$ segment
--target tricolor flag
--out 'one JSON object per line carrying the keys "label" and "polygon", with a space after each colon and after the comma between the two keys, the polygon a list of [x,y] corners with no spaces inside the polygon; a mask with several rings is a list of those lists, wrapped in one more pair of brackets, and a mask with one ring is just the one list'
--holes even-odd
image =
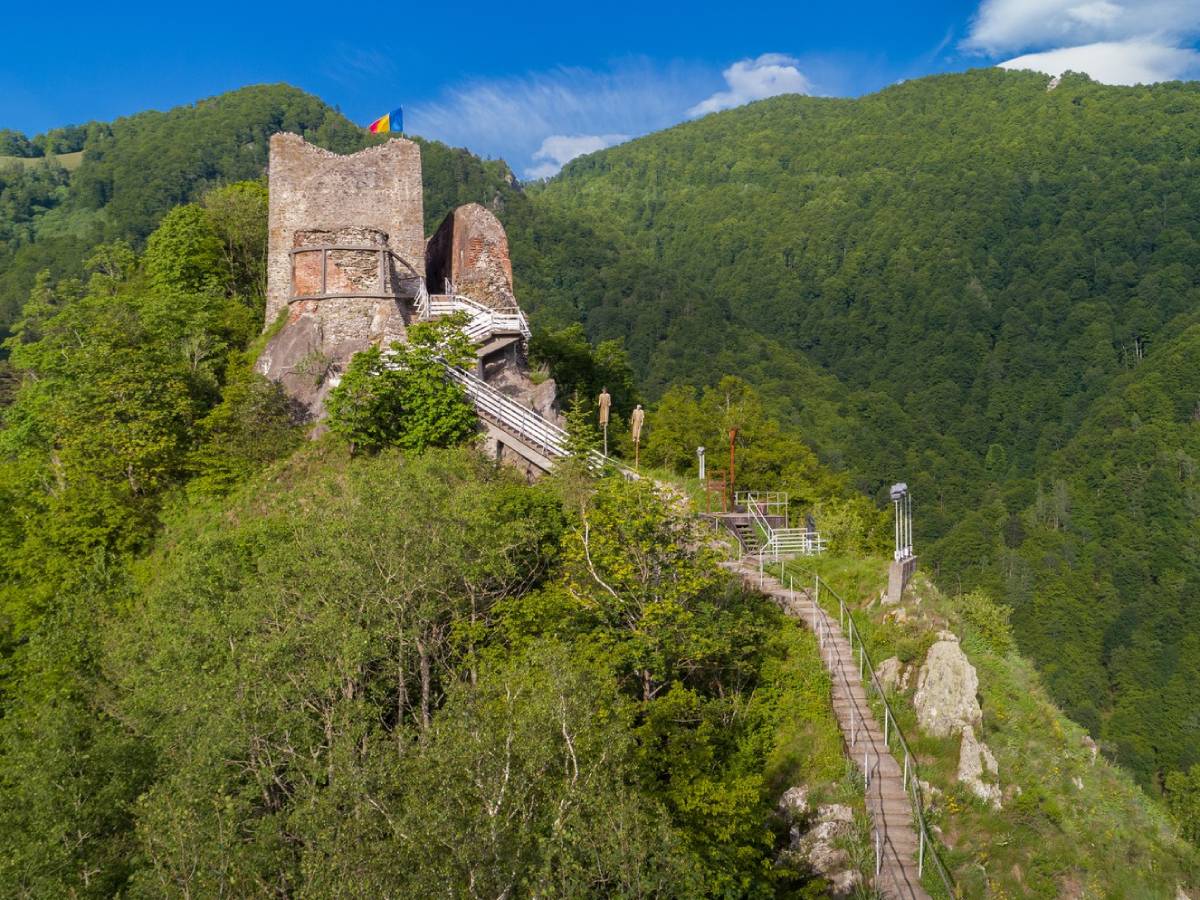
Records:
{"label": "tricolor flag", "polygon": [[403,133],[403,114],[402,107],[399,107],[371,123],[368,127],[368,131],[375,134],[392,133]]}

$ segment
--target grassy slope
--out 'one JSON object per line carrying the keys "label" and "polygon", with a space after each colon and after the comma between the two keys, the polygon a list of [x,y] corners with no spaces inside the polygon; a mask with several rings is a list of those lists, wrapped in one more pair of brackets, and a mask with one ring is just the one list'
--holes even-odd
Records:
{"label": "grassy slope", "polygon": [[[83,151],[75,151],[77,152],[58,154],[50,157],[69,171],[75,171],[82,163]],[[26,157],[0,156],[0,168],[9,163],[16,162],[28,168],[35,167],[46,159],[45,157]]]}
{"label": "grassy slope", "polygon": [[891,697],[902,728],[922,766],[922,777],[943,792],[933,802],[933,816],[949,849],[944,858],[968,897],[1044,897],[1175,898],[1178,886],[1200,888],[1200,854],[1180,838],[1162,809],[1142,792],[1127,773],[1101,756],[1094,761],[1084,741],[1086,733],[1053,703],[1033,665],[1013,650],[1001,652],[965,619],[961,601],[941,593],[920,574],[903,602],[909,620],[899,625],[877,601],[885,585],[887,561],[825,558],[788,567],[809,577],[816,570],[851,602],[875,663],[891,656],[919,665],[937,630],[948,627],[963,638],[963,648],[978,671],[984,720],[982,736],[997,757],[1005,806],[997,813],[955,784],[959,742],[922,736],[910,703],[916,680],[914,671],[908,692]]}

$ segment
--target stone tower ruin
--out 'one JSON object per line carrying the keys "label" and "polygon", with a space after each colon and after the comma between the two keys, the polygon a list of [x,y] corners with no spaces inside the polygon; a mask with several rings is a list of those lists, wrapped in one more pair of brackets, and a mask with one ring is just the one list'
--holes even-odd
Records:
{"label": "stone tower ruin", "polygon": [[[452,211],[429,240],[425,240],[420,146],[399,138],[345,157],[313,146],[294,134],[276,134],[270,140],[267,328],[278,327],[258,360],[258,371],[283,385],[302,417],[313,422],[323,417],[325,399],[357,351],[404,341],[411,323],[455,312],[467,313],[469,334],[477,344],[476,378],[550,422],[557,419],[553,381],[533,382],[525,355],[528,329],[515,297],[507,238],[501,223],[485,207],[472,203]],[[505,454],[499,442],[494,452]]]}

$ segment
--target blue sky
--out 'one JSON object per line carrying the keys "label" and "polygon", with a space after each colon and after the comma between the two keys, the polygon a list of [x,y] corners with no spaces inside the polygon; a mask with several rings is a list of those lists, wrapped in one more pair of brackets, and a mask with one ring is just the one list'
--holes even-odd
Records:
{"label": "blue sky", "polygon": [[286,4],[212,2],[195,6],[132,2],[109,5],[61,0],[50,8],[27,2],[4,14],[9,31],[0,60],[0,125],[33,134],[62,124],[114,118],[150,108],[164,109],[251,83],[286,81],[316,94],[362,124],[402,103],[408,131],[507,160],[520,177],[546,177],[574,156],[710,112],[779,93],[859,95],[907,78],[986,65],[1006,65],[1055,73],[1069,67],[1113,84],[1200,77],[1200,0],[978,0],[974,2],[737,4],[696,2],[686,5],[616,2],[573,7],[558,3],[459,3],[320,4],[299,0]]}

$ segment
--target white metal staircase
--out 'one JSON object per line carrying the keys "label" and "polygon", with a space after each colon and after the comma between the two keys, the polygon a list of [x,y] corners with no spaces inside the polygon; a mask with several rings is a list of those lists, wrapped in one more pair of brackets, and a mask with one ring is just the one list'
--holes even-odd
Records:
{"label": "white metal staircase", "polygon": [[567,456],[567,434],[565,430],[541,417],[536,411],[527,408],[463,368],[446,365],[448,376],[463,387],[467,397],[475,407],[480,416],[509,433],[522,442],[538,450],[542,455],[551,460]]}
{"label": "white metal staircase", "polygon": [[786,493],[774,492],[738,492],[735,497],[736,504],[745,506],[763,542],[757,549],[750,548],[754,555],[778,559],[782,556],[801,555],[808,556],[823,553],[826,542],[819,532],[804,528],[777,527],[770,522],[769,516],[780,517],[787,521],[788,498]]}
{"label": "white metal staircase", "polygon": [[512,311],[496,310],[471,298],[451,292],[444,295],[430,296],[423,280],[413,301],[415,314],[419,320],[426,321],[460,312],[466,313],[469,318],[463,330],[466,335],[477,343],[483,343],[498,335],[519,335],[527,340],[531,335],[527,320],[519,308]]}
{"label": "white metal staircase", "polygon": [[[507,443],[536,465],[547,469],[556,461],[569,455],[566,431],[463,368],[447,365],[446,370],[451,379],[462,386],[468,399],[472,403],[481,419],[511,438]],[[638,478],[634,471],[597,451],[591,451],[589,464],[593,469],[614,468],[627,478]]]}

